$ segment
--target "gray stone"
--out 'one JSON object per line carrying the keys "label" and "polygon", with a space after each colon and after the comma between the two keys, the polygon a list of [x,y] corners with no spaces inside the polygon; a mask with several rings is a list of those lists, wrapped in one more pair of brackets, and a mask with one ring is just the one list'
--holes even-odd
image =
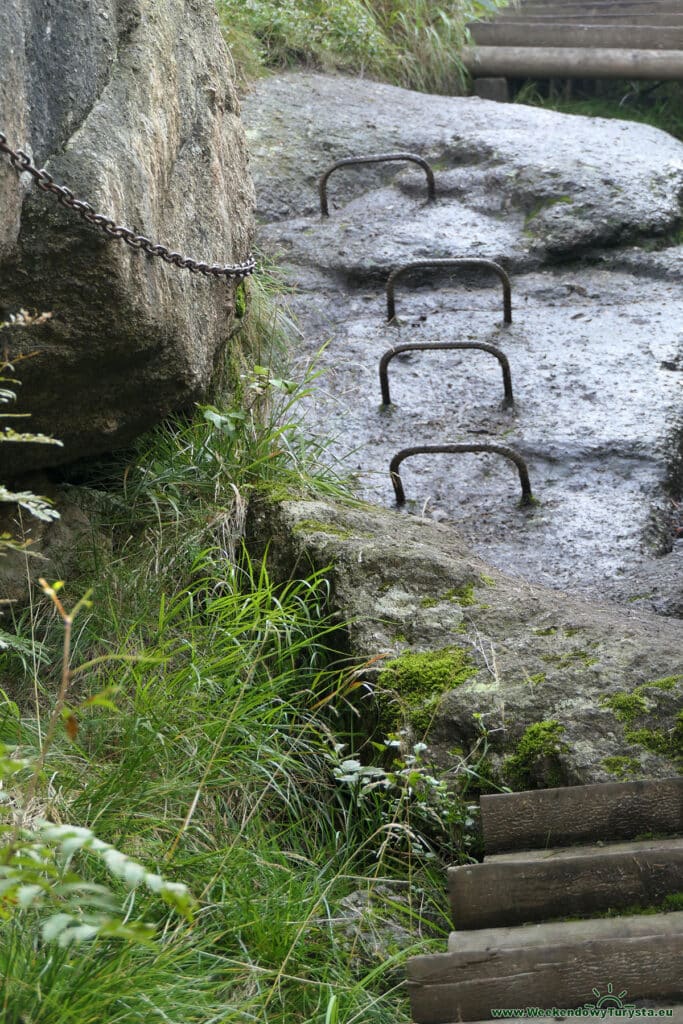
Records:
{"label": "gray stone", "polygon": [[[371,83],[313,75],[285,75],[259,85],[245,107],[266,244],[284,255],[286,279],[293,287],[286,306],[302,331],[296,359],[324,372],[304,404],[308,431],[332,439],[326,454],[354,474],[362,499],[394,505],[388,470],[390,458],[407,445],[474,442],[507,443],[526,458],[538,506],[520,510],[517,473],[506,460],[490,456],[424,456],[408,459],[401,468],[409,508],[452,523],[486,561],[537,582],[681,615],[682,604],[683,517],[676,503],[683,490],[683,433],[677,424],[683,351],[680,323],[681,245],[676,243],[683,146],[675,138],[638,124],[567,116],[513,104],[505,107],[480,100],[426,96]],[[397,321],[387,325],[383,284],[389,269],[413,259],[452,254],[492,257],[521,272],[512,275],[513,324],[503,325],[499,283],[489,271],[478,280],[460,275],[400,279],[396,294]],[[316,175],[333,160],[351,152],[413,149],[434,161],[439,201],[427,206],[423,171],[397,163],[340,169],[328,181],[333,210],[327,222],[317,215]],[[486,342],[501,347],[510,361],[516,409],[501,409],[501,370],[490,356],[475,352],[409,353],[391,361],[391,407],[381,407],[377,371],[381,355],[398,343]],[[649,233],[663,232],[652,252]]]}
{"label": "gray stone", "polygon": [[[502,105],[477,98],[431,96],[363,80],[299,73],[270,78],[258,84],[244,104],[261,220],[267,222],[287,220],[287,224],[264,228],[263,238],[278,246],[288,261],[338,270],[354,280],[386,275],[389,268],[408,257],[476,255],[502,260],[512,269],[533,268],[547,258],[562,259],[593,247],[662,234],[678,226],[680,213],[678,197],[683,179],[683,146],[662,131],[639,124],[571,116],[519,105]],[[437,204],[425,206],[424,174],[418,169],[395,164],[340,170],[330,180],[331,217],[319,223],[316,179],[333,161],[349,155],[393,151],[413,151],[433,162],[437,175]]]}
{"label": "gray stone", "polygon": [[[211,0],[109,0],[97,4],[52,0],[10,0],[0,9],[0,127],[13,147],[27,149],[35,161],[101,213],[185,254],[210,263],[234,263],[244,259],[251,245],[253,195],[237,98],[230,78],[228,58]],[[31,331],[3,331],[10,359],[33,353],[16,367],[23,384],[20,410],[32,413],[31,428],[60,437],[65,447],[3,445],[3,467],[13,473],[118,447],[175,409],[188,406],[205,394],[233,328],[233,287],[223,281],[192,275],[109,239],[33,187],[0,158],[0,312],[11,313],[20,308],[54,311],[53,320]]]}
{"label": "gray stone", "polygon": [[[350,653],[370,664],[363,676],[373,694],[364,704],[366,716],[387,726],[387,701],[396,728],[403,722],[394,705],[378,683],[382,665],[408,651],[458,649],[473,665],[472,675],[454,688],[444,673],[442,693],[430,713],[427,734],[431,757],[443,771],[453,771],[469,751],[482,749],[482,728],[486,730],[489,760],[495,774],[504,778],[526,728],[540,722],[557,721],[562,729],[556,749],[549,757],[530,758],[527,777],[511,779],[518,788],[609,781],[621,775],[659,778],[676,774],[675,760],[681,758],[681,726],[676,724],[683,697],[679,624],[647,612],[590,603],[502,574],[473,555],[453,528],[369,506],[293,500],[251,509],[250,535],[255,548],[273,538],[269,549],[273,572],[282,578],[330,565],[334,608],[345,623]],[[422,721],[415,733],[422,739]]]}

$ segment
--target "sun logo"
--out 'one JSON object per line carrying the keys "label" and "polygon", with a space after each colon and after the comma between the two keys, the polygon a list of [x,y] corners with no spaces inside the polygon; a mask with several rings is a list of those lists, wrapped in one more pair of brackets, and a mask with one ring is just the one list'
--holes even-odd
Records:
{"label": "sun logo", "polygon": [[602,1009],[609,1007],[619,1009],[630,1009],[634,1008],[634,1004],[624,1004],[623,999],[627,994],[627,990],[625,989],[618,993],[614,993],[614,985],[610,982],[607,987],[607,990],[603,995],[598,988],[593,988],[592,992],[596,999],[596,1003],[588,1003],[584,1004],[586,1009]]}

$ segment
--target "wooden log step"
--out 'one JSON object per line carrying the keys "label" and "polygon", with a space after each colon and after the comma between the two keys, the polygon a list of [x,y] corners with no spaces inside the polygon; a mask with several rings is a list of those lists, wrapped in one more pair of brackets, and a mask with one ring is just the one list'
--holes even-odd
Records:
{"label": "wooden log step", "polygon": [[573,844],[633,840],[649,834],[657,836],[683,834],[683,777],[619,783],[606,783],[484,796],[480,800],[486,856],[513,850],[569,846]]}
{"label": "wooden log step", "polygon": [[659,905],[666,896],[683,892],[683,839],[637,842],[502,854],[488,858],[482,863],[451,868],[448,873],[450,898],[454,924],[457,929],[489,928],[545,920],[555,917],[588,916],[612,909]]}
{"label": "wooden log step", "polygon": [[488,24],[508,25],[532,23],[537,24],[556,25],[560,23],[581,24],[589,26],[601,25],[616,28],[621,25],[634,25],[642,27],[675,25],[680,22],[681,7],[668,11],[659,10],[651,12],[634,10],[621,12],[607,11],[600,13],[585,11],[564,9],[553,12],[546,9],[538,9],[538,11],[515,11]]}
{"label": "wooden log step", "polygon": [[683,48],[683,19],[679,19],[678,25],[670,25],[664,30],[660,27],[634,25],[630,24],[612,27],[601,25],[573,24],[565,21],[549,24],[534,22],[482,23],[471,26],[471,35],[476,46],[543,47],[582,48],[586,47],[619,49],[670,50]]}
{"label": "wooden log step", "polygon": [[587,20],[595,18],[615,18],[652,16],[657,17],[680,13],[680,0],[577,0],[565,3],[560,0],[538,0],[538,2],[526,2],[519,5],[511,5],[496,12],[492,19],[498,22],[540,17],[552,17],[560,19],[569,15],[573,18],[580,16]]}
{"label": "wooden log step", "polygon": [[678,50],[647,50],[557,47],[466,47],[462,54],[463,65],[473,77],[492,77],[573,78],[621,78],[647,80],[678,80],[683,78],[683,52]]}
{"label": "wooden log step", "polygon": [[578,13],[574,14],[567,11],[553,15],[543,12],[536,14],[519,15],[487,24],[509,27],[517,25],[530,24],[542,25],[551,29],[561,24],[583,25],[589,28],[602,27],[615,30],[622,26],[649,27],[658,28],[664,36],[669,27],[680,25],[682,13],[679,7],[678,11],[668,13],[646,14],[603,14],[592,16]]}
{"label": "wooden log step", "polygon": [[628,1000],[651,999],[663,1007],[683,997],[683,912],[664,914],[452,933],[448,953],[414,958],[408,962],[408,987],[415,1024],[448,1024],[452,1022],[492,1019],[492,1009],[537,1007],[568,1009],[594,1002],[593,988],[612,981],[618,992],[627,991]]}
{"label": "wooden log step", "polygon": [[544,9],[559,10],[580,8],[585,9],[618,10],[625,9],[670,10],[676,10],[681,0],[519,0],[519,3],[513,3],[497,12],[495,16],[499,17],[507,13],[513,13],[520,10],[524,11]]}

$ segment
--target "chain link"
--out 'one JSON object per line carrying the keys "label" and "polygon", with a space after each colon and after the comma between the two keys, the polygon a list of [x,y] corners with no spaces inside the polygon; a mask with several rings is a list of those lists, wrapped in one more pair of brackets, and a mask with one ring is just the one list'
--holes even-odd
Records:
{"label": "chain link", "polygon": [[184,256],[162,244],[154,244],[150,239],[114,222],[111,218],[96,212],[88,202],[78,199],[68,187],[55,183],[53,178],[46,170],[37,168],[27,153],[20,149],[16,151],[11,149],[4,134],[0,132],[0,152],[6,154],[11,164],[21,173],[28,172],[40,190],[55,196],[60,204],[75,211],[86,222],[98,228],[111,238],[119,239],[133,249],[141,250],[151,256],[156,256],[169,263],[193,273],[239,281],[254,273],[257,264],[251,254],[244,262],[233,265],[209,264]]}

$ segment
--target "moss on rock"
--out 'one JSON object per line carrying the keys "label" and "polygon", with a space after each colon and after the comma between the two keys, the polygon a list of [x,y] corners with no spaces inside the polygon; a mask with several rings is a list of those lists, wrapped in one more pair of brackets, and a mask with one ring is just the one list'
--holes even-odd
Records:
{"label": "moss on rock", "polygon": [[504,760],[502,768],[503,773],[511,785],[519,789],[561,785],[563,780],[558,757],[568,747],[561,739],[566,728],[554,719],[535,723],[527,727],[517,746],[515,753]]}
{"label": "moss on rock", "polygon": [[600,696],[600,705],[611,710],[618,721],[628,723],[647,713],[647,703],[641,694],[635,690],[631,693],[619,692],[609,696]]}
{"label": "moss on rock", "polygon": [[619,755],[614,755],[603,759],[601,763],[603,768],[611,775],[620,780],[624,780],[642,777],[643,771],[642,766],[637,758]]}
{"label": "moss on rock", "polygon": [[423,733],[428,729],[444,695],[464,683],[476,673],[476,668],[463,648],[453,646],[433,651],[407,651],[387,664],[378,677],[378,689],[393,694],[400,709],[398,714],[393,700],[381,710],[378,726],[388,732],[395,730],[401,717],[405,717],[416,732]]}
{"label": "moss on rock", "polygon": [[297,522],[293,528],[295,533],[319,533],[326,534],[341,539],[350,539],[353,535],[349,530],[336,526],[328,522],[318,521],[311,519],[304,519]]}

